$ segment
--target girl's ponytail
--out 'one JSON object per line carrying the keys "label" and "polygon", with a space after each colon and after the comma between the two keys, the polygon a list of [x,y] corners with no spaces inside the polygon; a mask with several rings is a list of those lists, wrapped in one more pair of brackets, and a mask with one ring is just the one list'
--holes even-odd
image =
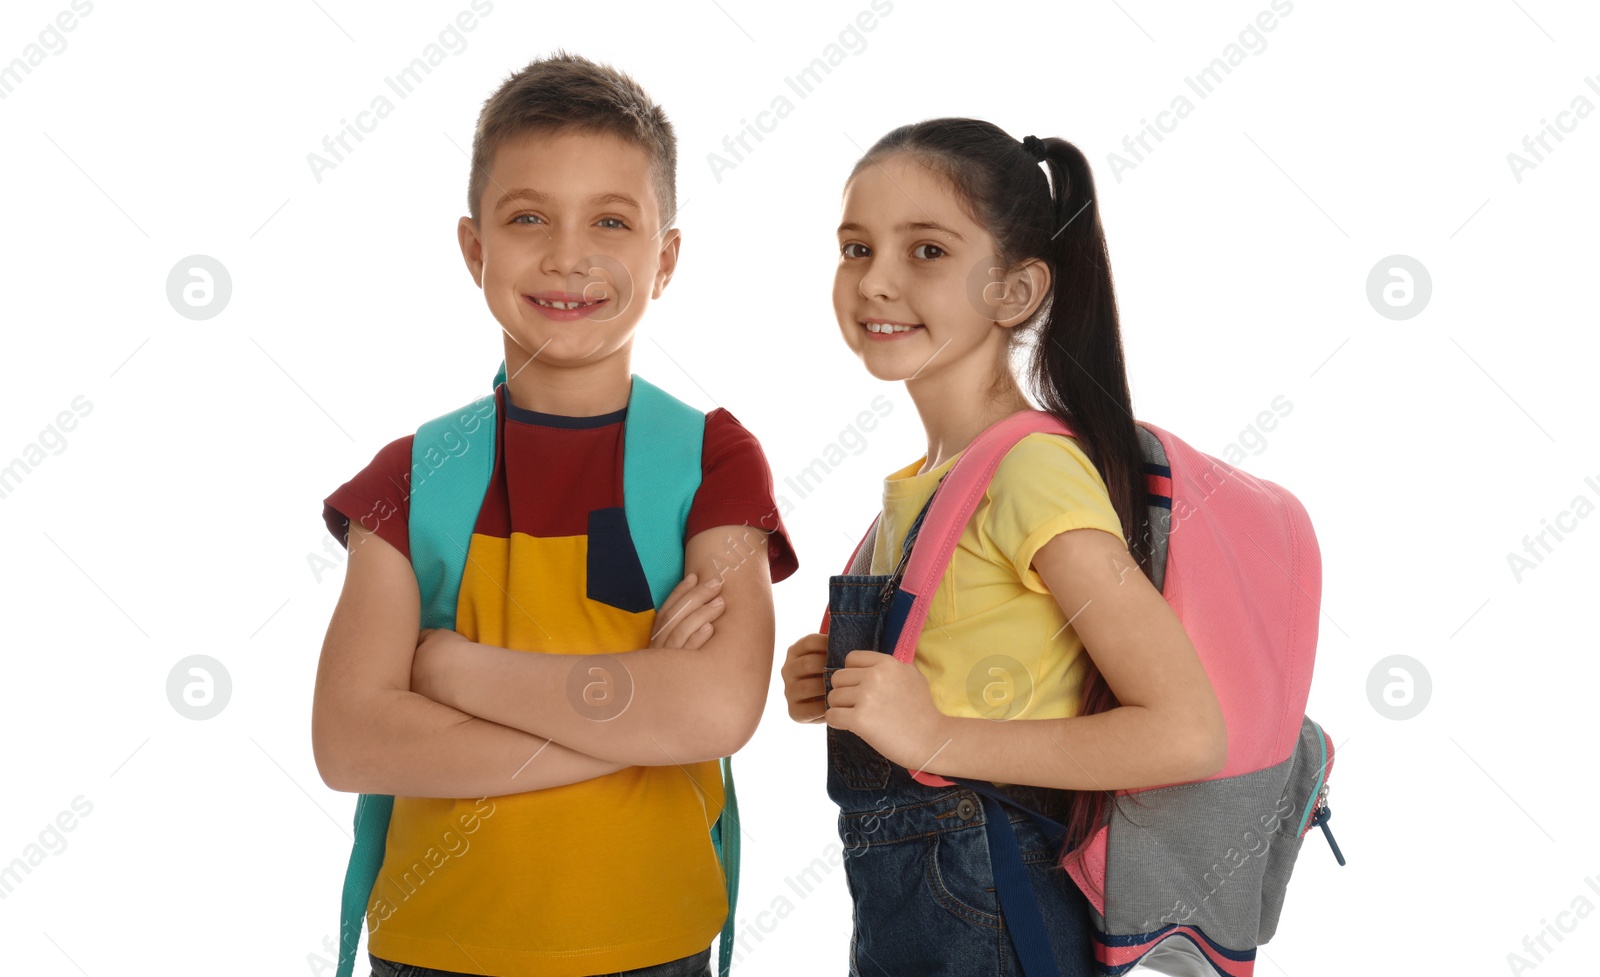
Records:
{"label": "girl's ponytail", "polygon": [[1029,367],[1029,378],[1042,407],[1073,426],[1105,482],[1133,557],[1148,576],[1148,534],[1142,457],[1132,411],[1107,245],[1100,219],[1090,167],[1082,153],[1070,142],[1050,137],[1040,141],[1054,190],[1050,242],[1053,282],[1048,307],[1043,311]]}
{"label": "girl's ponytail", "polygon": [[[1134,561],[1148,578],[1149,544],[1143,462],[1131,406],[1108,252],[1089,163],[1078,148],[1064,139],[1039,139],[1053,188],[1053,200],[1049,263],[1054,277],[1049,304],[1040,323],[1029,363],[1029,378],[1040,406],[1069,424],[1104,480]],[[1067,827],[1067,850],[1085,842],[1105,819],[1110,798],[1105,791],[1079,791],[1072,802]],[[1118,705],[1108,684],[1091,660],[1085,677],[1079,715],[1104,712]]]}

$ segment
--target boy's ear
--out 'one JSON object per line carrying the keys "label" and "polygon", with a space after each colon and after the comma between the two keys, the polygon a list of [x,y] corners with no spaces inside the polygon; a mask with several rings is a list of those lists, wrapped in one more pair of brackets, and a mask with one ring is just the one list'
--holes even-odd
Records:
{"label": "boy's ear", "polygon": [[1007,328],[1017,325],[1028,320],[1039,307],[1047,295],[1051,284],[1050,269],[1042,260],[1035,258],[1023,263],[1004,277],[1004,299],[999,305],[995,319],[996,325]]}
{"label": "boy's ear", "polygon": [[482,289],[483,264],[482,245],[478,230],[469,216],[462,216],[458,224],[458,239],[464,259],[476,285]]}
{"label": "boy's ear", "polygon": [[662,245],[659,257],[658,268],[652,290],[652,300],[661,296],[676,267],[681,243],[681,231],[676,228],[670,228],[662,233]]}

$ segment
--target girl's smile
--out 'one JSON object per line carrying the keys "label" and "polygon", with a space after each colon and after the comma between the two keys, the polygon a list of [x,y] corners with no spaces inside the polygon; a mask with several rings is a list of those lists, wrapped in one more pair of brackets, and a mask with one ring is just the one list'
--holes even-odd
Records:
{"label": "girl's smile", "polygon": [[919,382],[936,401],[953,368],[961,374],[998,371],[1005,352],[1007,327],[1020,318],[995,297],[1018,299],[1025,294],[991,284],[991,270],[1000,264],[991,234],[967,213],[945,179],[916,159],[894,155],[860,171],[846,186],[838,235],[839,253],[833,295],[836,317],[848,347],[861,358],[869,373],[880,380]]}
{"label": "girl's smile", "polygon": [[867,339],[875,341],[891,341],[908,337],[917,331],[926,328],[921,324],[902,323],[884,319],[870,318],[862,321],[861,325],[867,332]]}

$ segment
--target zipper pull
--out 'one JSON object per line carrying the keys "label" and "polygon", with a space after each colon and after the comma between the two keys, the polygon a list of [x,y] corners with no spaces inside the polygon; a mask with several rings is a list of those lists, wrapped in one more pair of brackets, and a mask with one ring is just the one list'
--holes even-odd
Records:
{"label": "zipper pull", "polygon": [[1340,866],[1346,866],[1346,861],[1328,826],[1328,822],[1331,818],[1331,810],[1324,805],[1313,819],[1312,824],[1320,827],[1328,843]]}

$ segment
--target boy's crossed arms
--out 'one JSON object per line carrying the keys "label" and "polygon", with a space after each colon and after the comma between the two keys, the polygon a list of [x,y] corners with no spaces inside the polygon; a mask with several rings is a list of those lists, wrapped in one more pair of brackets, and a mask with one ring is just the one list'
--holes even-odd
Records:
{"label": "boy's crossed arms", "polygon": [[[775,637],[766,533],[755,527],[734,524],[700,531],[685,546],[685,578],[663,604],[649,648],[609,655],[531,653],[475,643],[452,631],[420,632],[420,597],[411,562],[388,542],[351,520],[346,579],[324,642],[314,692],[312,740],[317,769],[330,789],[350,792],[448,798],[498,796],[577,783],[632,766],[684,764],[732,755],[753,735],[766,699]],[[572,671],[601,660],[610,673],[613,688],[629,697],[599,719],[568,697]]]}

